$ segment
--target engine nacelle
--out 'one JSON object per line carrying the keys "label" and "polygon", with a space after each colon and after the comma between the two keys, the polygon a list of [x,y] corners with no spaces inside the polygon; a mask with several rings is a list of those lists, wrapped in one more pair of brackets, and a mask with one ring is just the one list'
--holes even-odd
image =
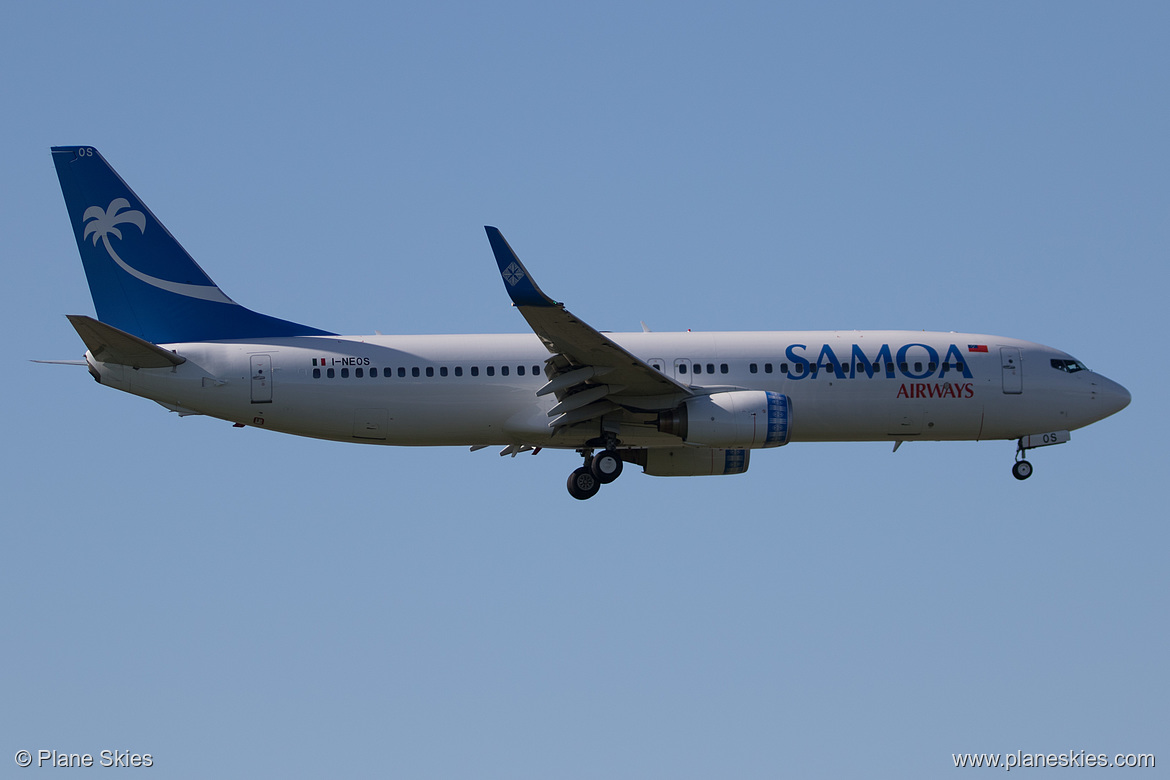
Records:
{"label": "engine nacelle", "polygon": [[676,435],[688,443],[718,448],[766,448],[780,446],[788,442],[791,422],[790,399],[785,395],[767,391],[730,391],[689,399],[676,409],[658,414],[657,428],[661,432]]}
{"label": "engine nacelle", "polygon": [[683,446],[685,447],[655,448],[639,451],[634,461],[642,465],[645,474],[653,476],[698,476],[740,474],[748,469],[750,452],[746,449],[729,449]]}

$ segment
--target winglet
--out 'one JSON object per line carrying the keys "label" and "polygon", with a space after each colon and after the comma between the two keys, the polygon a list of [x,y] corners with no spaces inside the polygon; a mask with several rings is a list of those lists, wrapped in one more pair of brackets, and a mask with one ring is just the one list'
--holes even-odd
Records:
{"label": "winglet", "polygon": [[497,228],[485,225],[485,230],[494,253],[505,286],[515,306],[534,306],[549,307],[559,305],[541,291],[508,243]]}

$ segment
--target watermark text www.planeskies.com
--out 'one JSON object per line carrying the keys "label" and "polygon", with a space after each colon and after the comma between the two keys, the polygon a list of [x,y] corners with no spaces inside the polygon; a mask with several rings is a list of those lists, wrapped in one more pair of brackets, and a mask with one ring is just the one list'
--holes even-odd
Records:
{"label": "watermark text www.planeskies.com", "polygon": [[1052,768],[1056,767],[1077,768],[1155,768],[1155,755],[1147,753],[1122,753],[1110,755],[1103,753],[1090,753],[1085,750],[1076,751],[1070,750],[1063,753],[1030,753],[1018,749],[1015,753],[997,754],[952,754],[954,767],[989,768],[998,768],[1008,771],[1019,768]]}

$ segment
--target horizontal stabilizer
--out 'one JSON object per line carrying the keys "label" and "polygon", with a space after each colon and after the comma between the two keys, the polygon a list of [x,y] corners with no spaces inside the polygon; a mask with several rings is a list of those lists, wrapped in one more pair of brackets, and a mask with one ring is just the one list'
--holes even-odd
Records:
{"label": "horizontal stabilizer", "polygon": [[100,362],[129,366],[133,368],[163,368],[179,365],[187,359],[142,339],[87,316],[81,315],[67,315],[68,319],[84,342],[94,359]]}

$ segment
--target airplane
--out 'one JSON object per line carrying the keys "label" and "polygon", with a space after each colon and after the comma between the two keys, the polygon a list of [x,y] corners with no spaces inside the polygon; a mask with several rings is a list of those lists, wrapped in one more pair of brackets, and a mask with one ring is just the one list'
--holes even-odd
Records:
{"label": "airplane", "polygon": [[583,461],[566,483],[572,498],[589,499],[631,464],[654,476],[730,475],[746,472],[751,451],[801,442],[886,441],[899,448],[906,441],[1016,440],[1013,475],[1021,481],[1033,474],[1027,451],[1070,441],[1070,432],[1109,416],[1129,405],[1130,392],[1063,351],[1023,340],[980,334],[908,331],[652,332],[600,333],[543,292],[497,227],[485,228],[504,287],[532,334],[346,336],[251,311],[224,294],[93,146],[64,146],[50,149],[98,316],[67,316],[87,348],[83,364],[101,385],[147,398],[180,415],[203,415],[246,426],[335,441],[408,446],[502,447],[501,456],[552,449],[576,451]]}

